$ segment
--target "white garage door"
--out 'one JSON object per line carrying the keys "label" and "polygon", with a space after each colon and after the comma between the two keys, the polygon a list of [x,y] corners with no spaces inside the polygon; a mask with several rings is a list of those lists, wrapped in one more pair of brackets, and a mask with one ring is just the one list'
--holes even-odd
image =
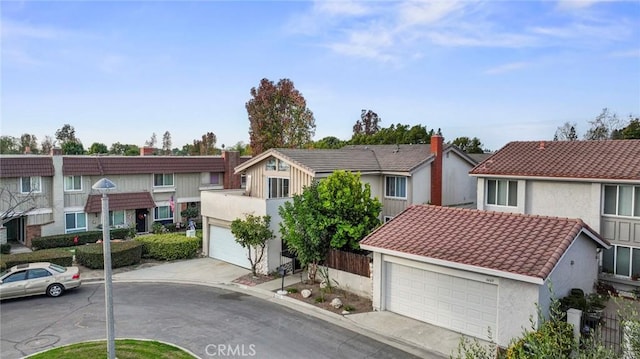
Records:
{"label": "white garage door", "polygon": [[486,340],[488,336],[488,328],[491,327],[491,332],[495,339],[497,316],[497,285],[467,279],[389,262],[385,262],[385,305],[387,310],[459,332]]}
{"label": "white garage door", "polygon": [[209,256],[213,258],[218,259],[249,269],[251,268],[247,255],[247,250],[237,243],[230,229],[213,226],[209,226]]}

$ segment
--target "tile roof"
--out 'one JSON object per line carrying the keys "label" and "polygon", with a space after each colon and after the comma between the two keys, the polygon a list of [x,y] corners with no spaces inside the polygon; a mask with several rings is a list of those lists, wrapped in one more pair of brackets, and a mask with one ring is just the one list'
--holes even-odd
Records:
{"label": "tile roof", "polygon": [[65,156],[63,159],[63,175],[104,175],[127,174],[175,173],[216,172],[224,172],[224,161],[222,157],[216,156],[105,156]]}
{"label": "tile roof", "polygon": [[380,166],[380,170],[387,171],[395,171],[408,172],[414,169],[420,165],[432,159],[433,155],[429,144],[402,144],[400,145],[357,145],[345,146],[343,149],[364,151],[369,150],[374,152]]}
{"label": "tile roof", "polygon": [[50,177],[54,176],[55,171],[53,165],[52,158],[49,156],[23,155],[17,156],[0,156],[0,177],[4,178],[21,177],[35,176]]}
{"label": "tile roof", "polygon": [[[154,200],[149,192],[130,192],[126,193],[112,193],[108,194],[109,202],[109,210],[112,211],[117,210],[140,209],[144,208],[145,209],[153,208],[156,206]],[[102,195],[98,194],[89,195],[85,206],[85,213],[100,213],[102,209],[102,204],[101,199]]]}
{"label": "tile roof", "polygon": [[371,250],[378,248],[441,260],[475,266],[532,277],[546,279],[570,244],[574,241],[581,230],[585,229],[603,243],[609,244],[579,219],[572,219],[496,212],[425,205],[413,205],[361,241],[361,245]]}
{"label": "tile roof", "polygon": [[547,177],[595,179],[640,180],[640,140],[607,140],[605,141],[542,141],[510,142],[487,159],[479,164],[469,172],[473,175],[499,175],[537,177]]}

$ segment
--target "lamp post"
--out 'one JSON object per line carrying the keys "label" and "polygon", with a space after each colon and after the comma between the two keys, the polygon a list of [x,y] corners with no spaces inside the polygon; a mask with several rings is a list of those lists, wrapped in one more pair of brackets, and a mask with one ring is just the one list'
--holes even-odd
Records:
{"label": "lamp post", "polygon": [[107,178],[102,178],[91,187],[102,194],[101,202],[102,206],[102,222],[103,246],[104,268],[105,296],[106,318],[107,344],[108,359],[115,359],[115,345],[114,322],[113,308],[112,285],[112,269],[111,260],[110,237],[109,214],[109,200],[107,194],[108,191],[116,188],[115,184]]}

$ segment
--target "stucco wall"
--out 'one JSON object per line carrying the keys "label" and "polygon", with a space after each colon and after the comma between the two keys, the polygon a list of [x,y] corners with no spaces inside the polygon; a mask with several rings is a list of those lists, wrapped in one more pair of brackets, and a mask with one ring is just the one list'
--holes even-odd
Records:
{"label": "stucco wall", "polygon": [[457,205],[473,203],[476,201],[476,178],[468,175],[468,173],[472,168],[471,164],[463,159],[452,151],[449,151],[444,154],[443,163],[442,199],[445,206],[452,205]]}
{"label": "stucco wall", "polygon": [[597,183],[564,182],[560,181],[543,181],[527,180],[525,210],[527,214],[533,214],[573,218],[580,218],[595,230],[599,232],[600,226],[601,198],[601,184]]}
{"label": "stucco wall", "polygon": [[413,172],[410,179],[412,192],[411,204],[426,204],[430,201],[431,197],[431,164],[427,164],[420,167]]}
{"label": "stucco wall", "polygon": [[500,346],[506,347],[512,339],[520,336],[524,329],[531,329],[531,319],[537,324],[537,308],[536,304],[539,298],[539,292],[543,286],[535,284],[504,278],[500,278],[498,292],[498,315],[497,342]]}

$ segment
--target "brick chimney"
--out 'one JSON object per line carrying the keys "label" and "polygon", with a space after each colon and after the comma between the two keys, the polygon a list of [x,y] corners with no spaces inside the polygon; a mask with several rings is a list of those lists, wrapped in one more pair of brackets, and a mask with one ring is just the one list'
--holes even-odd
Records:
{"label": "brick chimney", "polygon": [[51,147],[50,155],[53,156],[61,156],[63,153],[61,148],[53,147],[52,149]]}
{"label": "brick chimney", "polygon": [[223,151],[222,155],[224,162],[224,168],[223,189],[239,189],[241,186],[241,175],[234,175],[234,168],[240,164],[240,153],[237,151]]}
{"label": "brick chimney", "polygon": [[155,149],[153,147],[149,147],[145,146],[141,148],[140,149],[140,156],[149,156],[154,154]]}
{"label": "brick chimney", "polygon": [[443,154],[443,136],[435,134],[431,138],[431,152],[435,157],[431,166],[431,204],[441,206],[442,204],[443,160],[442,156]]}

